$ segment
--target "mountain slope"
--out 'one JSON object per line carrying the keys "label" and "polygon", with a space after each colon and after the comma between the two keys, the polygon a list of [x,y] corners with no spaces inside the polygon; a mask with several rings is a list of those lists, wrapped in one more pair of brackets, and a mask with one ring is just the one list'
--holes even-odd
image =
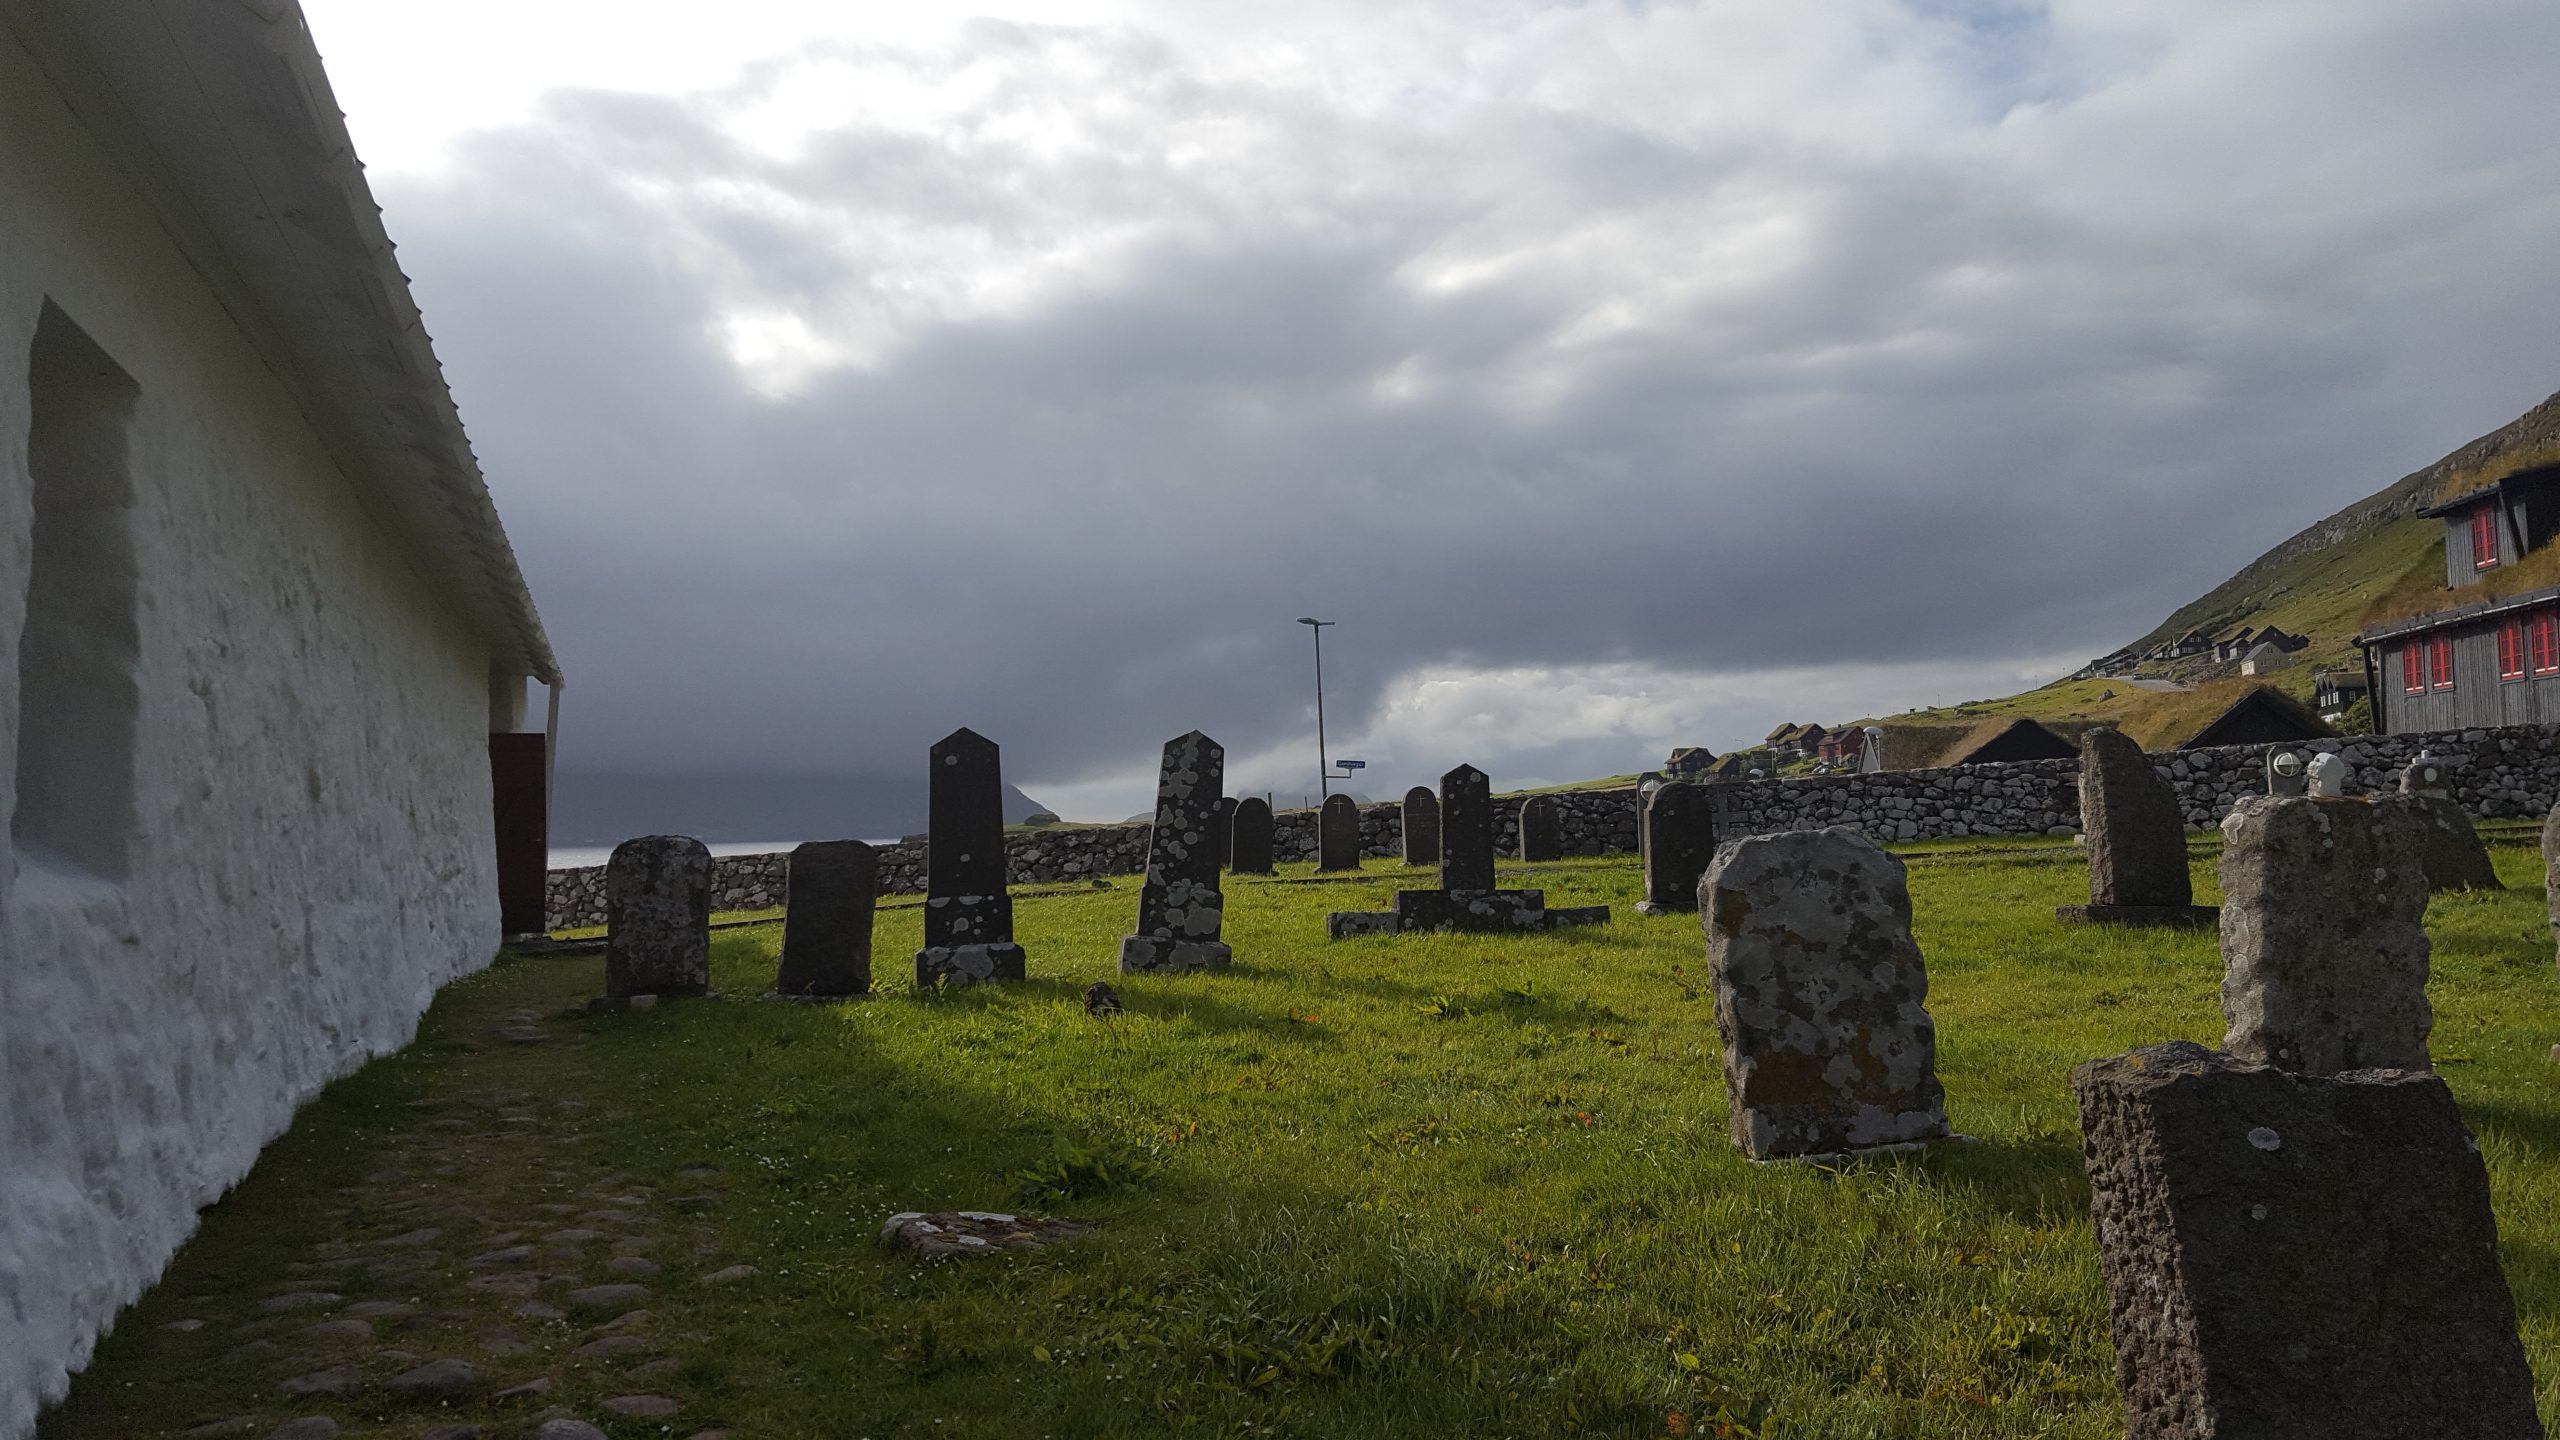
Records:
{"label": "mountain slope", "polygon": [[[2251,684],[2266,683],[2297,697],[2307,697],[2320,668],[2360,666],[2352,639],[2362,627],[2383,618],[2423,613],[2457,603],[2443,585],[2442,522],[2418,516],[2418,511],[2532,468],[2560,464],[2560,394],[2553,395],[2513,421],[2290,536],[2204,595],[2182,606],[2128,647],[2138,653],[2196,630],[2219,637],[2244,626],[2259,630],[2274,625],[2311,641],[2287,667],[2261,679],[2241,680],[2236,664],[2199,656],[2143,664],[2135,674],[2072,678],[2009,697],[1888,717],[1885,725],[1944,725],[1994,715],[2028,715],[2043,719],[2116,721],[2147,745],[2175,744],[2174,730],[2189,716],[2207,717]],[[2502,588],[2559,582],[2560,557],[2548,549],[2497,575]],[[2176,694],[2153,688],[2164,682],[2196,687]]]}

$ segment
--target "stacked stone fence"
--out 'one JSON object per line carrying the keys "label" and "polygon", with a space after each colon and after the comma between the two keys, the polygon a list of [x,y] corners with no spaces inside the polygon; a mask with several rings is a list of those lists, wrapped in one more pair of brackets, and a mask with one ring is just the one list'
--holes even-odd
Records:
{"label": "stacked stone fence", "polygon": [[[1844,823],[1883,843],[1974,836],[2071,835],[2078,830],[2077,761],[2060,759],[1891,772],[1711,783],[1719,835],[1767,834]],[[2153,754],[2152,766],[2172,784],[2190,827],[2211,828],[2244,796],[2264,792],[2264,759],[2271,749],[2339,753],[2349,765],[2348,794],[2380,793],[2423,747],[2446,765],[2458,801],[2476,818],[2541,817],[2560,799],[2560,726],[2516,726],[2409,735],[2353,737],[2282,745],[2255,744]],[[1019,831],[1006,835],[1010,877],[1014,884],[1061,883],[1143,872],[1149,825],[1129,824]],[[1637,791],[1619,788],[1554,792],[1567,856],[1622,854],[1637,849]],[[785,902],[785,854],[718,857],[713,868],[713,906],[724,911],[780,907]],[[603,867],[551,871],[548,900],[554,929],[604,924]],[[1401,861],[1401,805],[1390,801],[1361,807],[1362,857],[1367,861]],[[879,847],[880,893],[922,893],[925,881],[925,843],[917,841]],[[1274,854],[1284,861],[1312,861],[1316,852],[1316,813],[1297,809],[1275,815]],[[1521,795],[1494,799],[1497,846],[1516,855]]]}

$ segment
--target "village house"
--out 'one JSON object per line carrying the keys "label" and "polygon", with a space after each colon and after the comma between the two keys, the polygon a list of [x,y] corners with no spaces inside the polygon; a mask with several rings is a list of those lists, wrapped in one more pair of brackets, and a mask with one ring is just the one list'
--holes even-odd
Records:
{"label": "village house", "polygon": [[556,687],[557,669],[302,19],[292,0],[8,0],[0,5],[0,749],[0,809],[0,1283],[0,1436],[24,1436],[120,1309],[148,1287],[197,1222],[321,1085],[406,1042],[438,987],[489,962],[506,923],[539,927],[546,737],[525,731],[528,678]]}
{"label": "village house", "polygon": [[2560,527],[2560,397],[2552,397],[2518,420],[2437,462],[2445,497],[2417,513],[2443,522],[2445,605],[2429,612],[2368,626],[2355,640],[2364,653],[2376,733],[2405,733],[2500,725],[2560,723],[2560,587],[2533,583],[2550,577],[2549,561],[2539,559]]}
{"label": "village house", "polygon": [[2313,707],[2324,722],[2333,725],[2340,723],[2354,704],[2368,697],[2370,688],[2368,679],[2360,670],[2338,669],[2323,669],[2314,676]]}

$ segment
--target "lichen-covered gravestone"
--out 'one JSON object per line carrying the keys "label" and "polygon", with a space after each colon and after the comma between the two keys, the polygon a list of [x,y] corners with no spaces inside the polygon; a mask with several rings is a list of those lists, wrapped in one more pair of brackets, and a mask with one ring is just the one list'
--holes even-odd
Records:
{"label": "lichen-covered gravestone", "polygon": [[2448,1089],[2432,1074],[2375,1069],[2325,1078],[2292,1073],[2178,1041],[2084,1064],[2074,1074],[2095,1229],[2107,1280],[2128,1440],[2337,1440],[2341,1437],[2463,1437],[2467,1440],[2522,1440],[2543,1435],[2510,1292],[2499,1267],[2486,1169]]}
{"label": "lichen-covered gravestone", "polygon": [[2216,911],[2194,905],[2182,811],[2172,786],[2155,772],[2141,749],[2114,727],[2099,727],[2085,733],[2080,742],[2079,798],[2089,871],[2090,899],[2088,905],[2058,907],[2057,915],[2066,920],[2138,925],[2185,926],[2213,924]]}
{"label": "lichen-covered gravestone", "polygon": [[1125,973],[1226,968],[1232,961],[1231,949],[1221,941],[1223,904],[1216,833],[1223,778],[1223,748],[1196,730],[1166,743],[1162,754],[1158,793],[1136,930],[1121,941],[1119,967]]}
{"label": "lichen-covered gravestone", "polygon": [[1542,862],[1560,859],[1563,851],[1561,807],[1551,796],[1530,796],[1522,802],[1518,818],[1519,857],[1525,862]]}
{"label": "lichen-covered gravestone", "polygon": [[920,987],[1022,980],[1027,972],[1025,954],[1014,940],[1003,829],[1003,793],[998,746],[964,727],[935,745],[930,752],[927,896],[923,912],[925,945],[916,955],[916,980]]}
{"label": "lichen-covered gravestone", "polygon": [[[2547,910],[2556,945],[2560,945],[2560,804],[2556,804],[2546,820],[2542,836],[2542,849],[2547,885]],[[2560,970],[2560,948],[2555,948],[2555,968]]]}
{"label": "lichen-covered gravestone", "polygon": [[2228,1028],[2223,1049],[2244,1058],[2312,1075],[2375,1067],[2427,1069],[2429,941],[2422,926],[2427,900],[2419,822],[2403,806],[2306,797],[2245,797],[2223,823],[2221,945],[2225,967],[2221,996]]}
{"label": "lichen-covered gravestone", "polygon": [[1440,820],[1438,798],[1429,788],[1417,786],[1408,790],[1403,799],[1401,810],[1402,853],[1403,863],[1408,866],[1434,866],[1440,862]]}
{"label": "lichen-covered gravestone", "polygon": [[795,847],[788,858],[785,925],[776,988],[783,996],[839,997],[866,994],[871,988],[871,950],[877,888],[877,858],[872,846],[858,840],[808,842]]}
{"label": "lichen-covered gravestone", "polygon": [[1356,803],[1347,795],[1331,795],[1324,800],[1318,815],[1318,871],[1357,870],[1360,866],[1361,850],[1360,817]]}
{"label": "lichen-covered gravestone", "polygon": [[616,999],[642,995],[677,997],[707,994],[711,856],[701,841],[681,836],[648,836],[624,841],[613,850],[606,869],[607,914],[606,995]]}
{"label": "lichen-covered gravestone", "polygon": [[1230,870],[1237,874],[1268,875],[1274,873],[1274,829],[1272,812],[1268,803],[1260,797],[1245,797],[1238,802],[1232,820],[1231,857]]}
{"label": "lichen-covered gravestone", "polygon": [[1680,781],[1662,785],[1646,798],[1640,817],[1639,844],[1645,897],[1636,907],[1640,913],[1650,915],[1689,912],[1699,905],[1699,882],[1715,855],[1715,836],[1708,789]]}
{"label": "lichen-covered gravestone", "polygon": [[2453,797],[2450,776],[2444,764],[2423,750],[2400,774],[2397,793],[2379,799],[2407,810],[2419,822],[2422,841],[2422,863],[2430,891],[2503,888],[2470,816]]}
{"label": "lichen-covered gravestone", "polygon": [[1756,1160],[1803,1158],[1907,1146],[1948,1136],[1942,1089],[1934,1071],[1934,1027],[1925,1007],[1927,979],[1923,957],[1911,933],[1911,907],[1903,864],[1854,829],[1836,827],[1739,840],[1719,852],[1699,885],[1698,904],[1705,933],[1734,1141]]}

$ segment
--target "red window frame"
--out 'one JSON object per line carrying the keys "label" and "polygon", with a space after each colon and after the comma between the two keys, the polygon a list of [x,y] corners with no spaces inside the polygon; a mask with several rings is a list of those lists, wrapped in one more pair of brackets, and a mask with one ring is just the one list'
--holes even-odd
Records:
{"label": "red window frame", "polygon": [[2404,694],[2423,694],[2427,690],[2423,640],[2411,639],[2402,650],[2402,673]]}
{"label": "red window frame", "polygon": [[2530,619],[2528,629],[2528,658],[2532,673],[2538,675],[2560,673],[2560,613],[2544,610],[2535,613]]}
{"label": "red window frame", "polygon": [[2427,653],[2430,687],[2436,690],[2452,690],[2455,685],[2454,663],[2452,638],[2448,635],[2437,635],[2427,640]]}
{"label": "red window frame", "polygon": [[2471,515],[2472,552],[2475,569],[2492,568],[2499,564],[2497,507],[2493,502],[2476,507]]}
{"label": "red window frame", "polygon": [[2527,673],[2525,650],[2526,646],[2524,621],[2519,618],[2510,618],[2501,622],[2497,631],[2497,651],[2498,675],[2501,680],[2516,680],[2525,678]]}

